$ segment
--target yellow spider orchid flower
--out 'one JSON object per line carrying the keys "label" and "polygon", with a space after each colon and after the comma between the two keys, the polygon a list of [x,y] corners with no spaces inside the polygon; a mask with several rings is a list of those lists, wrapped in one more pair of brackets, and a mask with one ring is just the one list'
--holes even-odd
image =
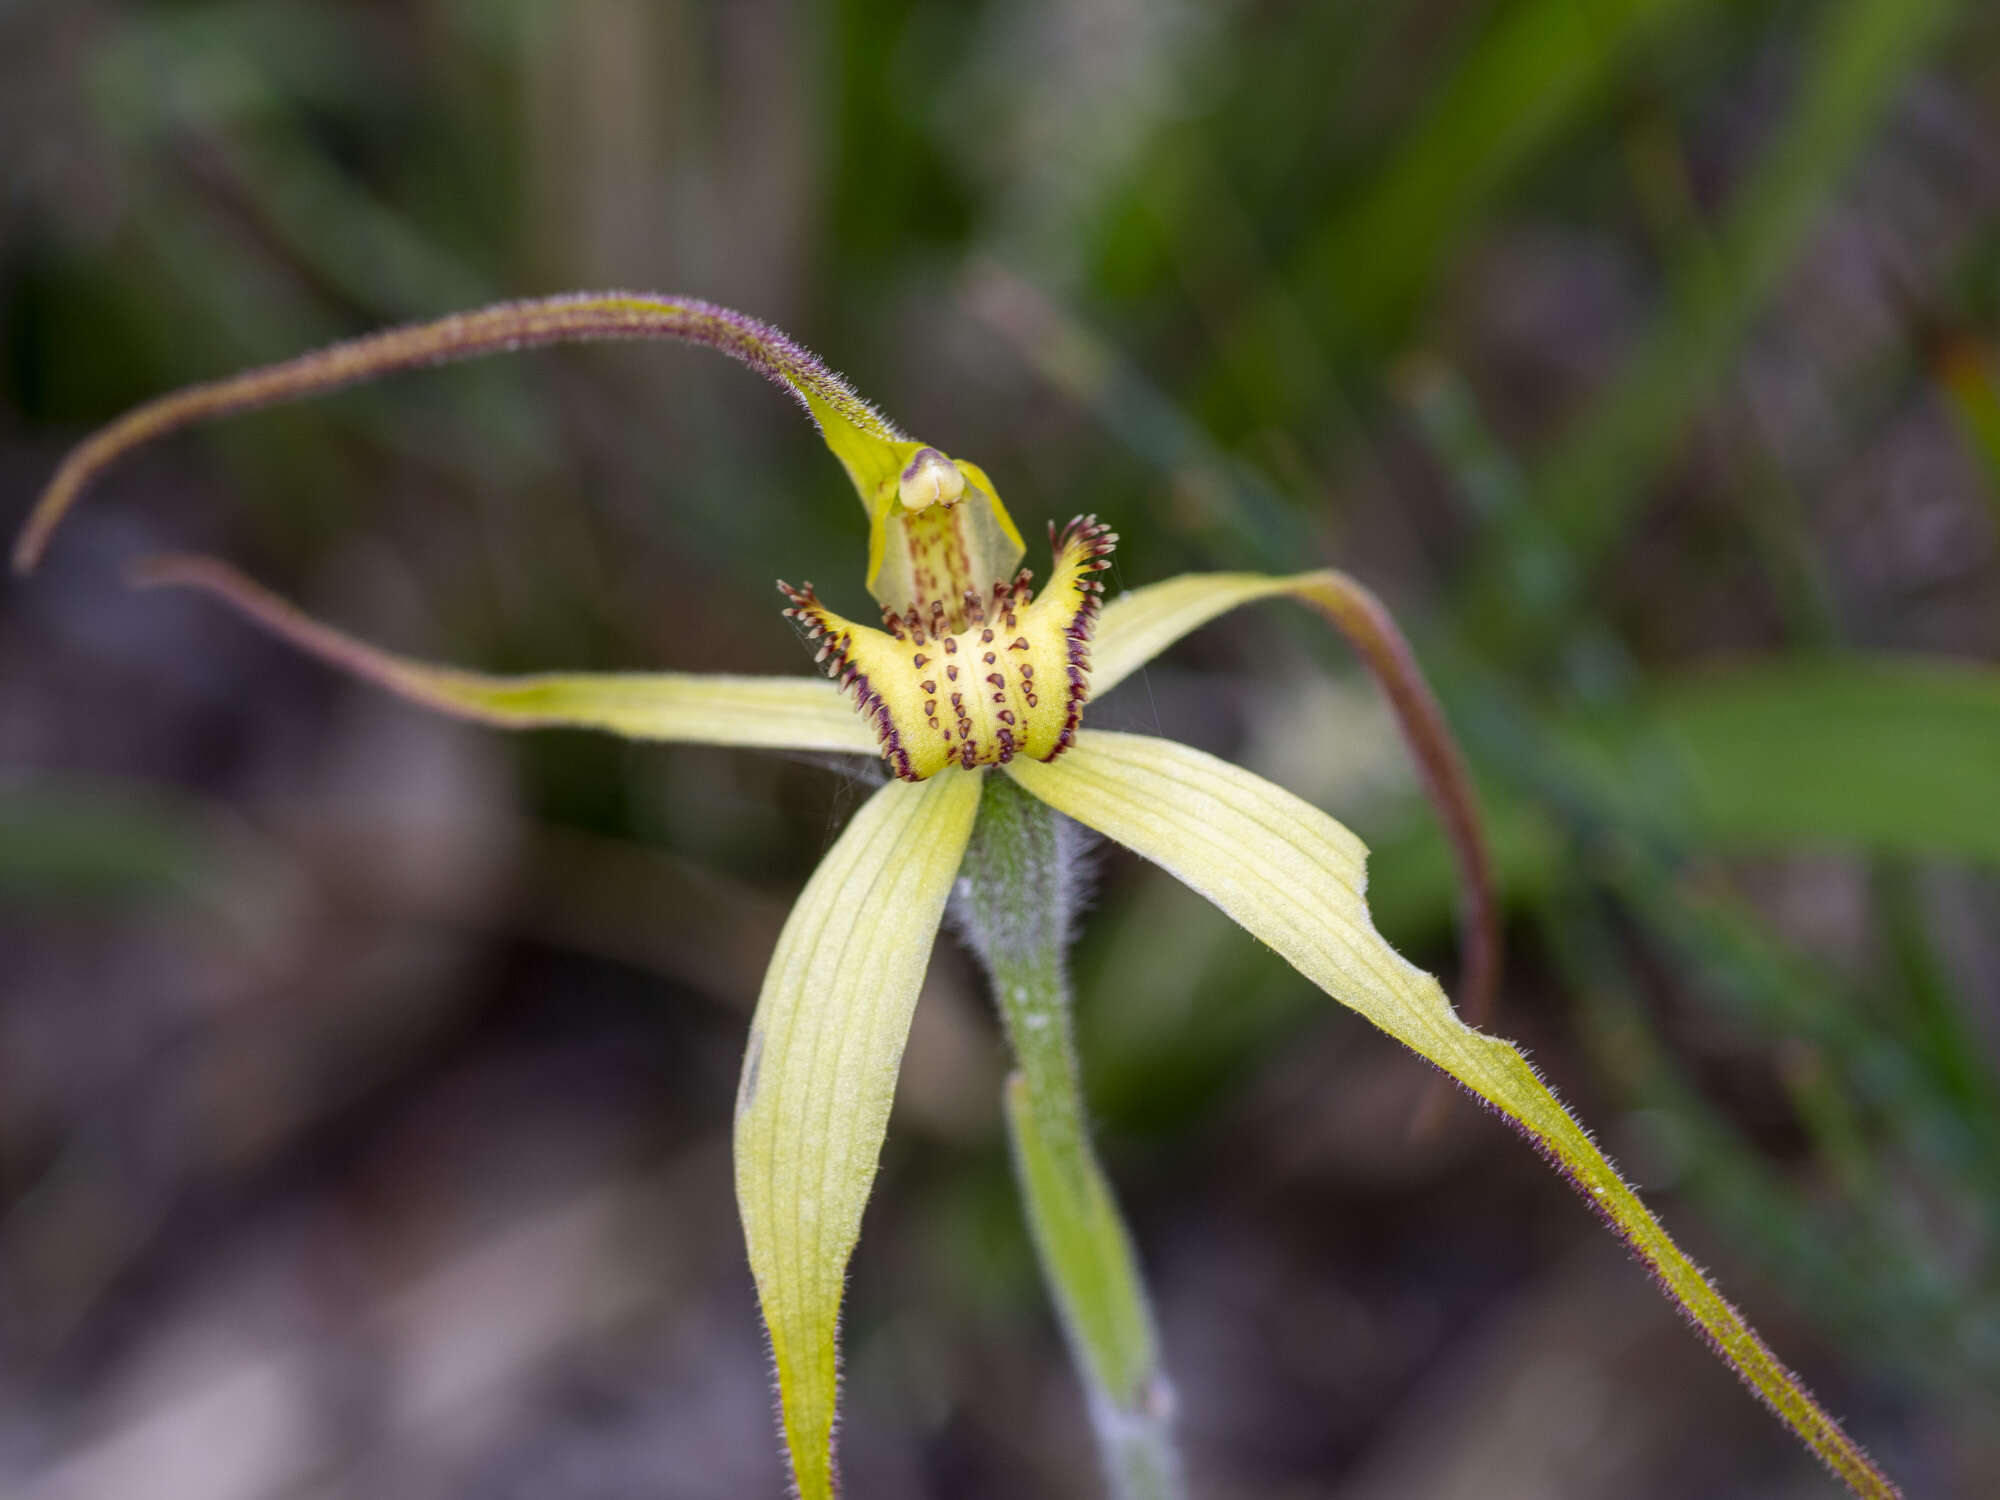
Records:
{"label": "yellow spider orchid flower", "polygon": [[[381,333],[151,401],[89,438],[62,465],[22,531],[13,561],[25,573],[86,485],[129,449],[190,424],[406,369],[561,341],[670,338],[706,343],[780,384],[804,406],[859,493],[870,523],[866,584],[883,612],[880,629],[833,614],[809,587],[780,587],[825,676],[754,678],[661,673],[492,676],[428,665],[366,645],[317,622],[215,559],[172,557],[143,565],[138,581],[203,588],[316,656],[428,707],[503,727],[584,726],[640,739],[880,755],[892,775],[856,813],[807,884],[780,935],[751,1024],[735,1116],[736,1185],[749,1256],[773,1350],[792,1474],[806,1500],[833,1495],[837,1325],[845,1274],[877,1165],[912,1013],[934,939],[978,829],[1038,802],[1157,863],[1206,897],[1322,989],[1433,1063],[1519,1129],[1607,1221],[1744,1381],[1858,1494],[1899,1493],[1669,1237],[1516,1048],[1460,1019],[1437,982],[1396,955],[1371,925],[1361,842],[1317,807],[1220,759],[1165,739],[1082,728],[1083,708],[1187,633],[1241,604],[1286,597],[1315,608],[1352,640],[1387,691],[1456,850],[1471,898],[1468,990],[1477,1017],[1497,965],[1497,933],[1472,800],[1441,715],[1394,624],[1367,590],[1339,573],[1191,575],[1136,589],[1100,608],[1100,573],[1117,538],[1093,517],[1050,532],[1053,566],[1039,592],[1018,565],[1026,548],[991,479],[976,466],[906,437],[810,353],[769,325],[697,300],[611,292],[518,302]],[[1057,1137],[1083,1135],[1080,1110],[1038,1115],[1019,1076],[1006,1101],[1045,1261],[1083,1261],[1097,1298],[1057,1290],[1094,1395],[1136,1413],[1159,1399],[1149,1325],[1108,1193]],[[1003,983],[1003,1009],[1026,996]]]}

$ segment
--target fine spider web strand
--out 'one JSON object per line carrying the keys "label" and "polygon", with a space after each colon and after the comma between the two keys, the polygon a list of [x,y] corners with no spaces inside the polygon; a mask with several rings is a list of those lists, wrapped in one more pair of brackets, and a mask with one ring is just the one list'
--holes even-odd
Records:
{"label": "fine spider web strand", "polygon": [[[1156,693],[1150,677],[1150,660],[1139,666],[1136,673],[1145,688],[1153,734],[1164,736],[1166,732],[1161,716]],[[1119,559],[1113,556],[1110,580],[1115,582],[1121,595],[1129,591]]]}

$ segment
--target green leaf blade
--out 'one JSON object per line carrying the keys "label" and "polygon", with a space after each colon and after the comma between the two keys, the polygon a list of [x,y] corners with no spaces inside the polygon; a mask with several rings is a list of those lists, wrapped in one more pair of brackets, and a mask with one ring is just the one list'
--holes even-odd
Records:
{"label": "green leaf blade", "polygon": [[1829,847],[2000,863],[2000,804],[1992,790],[2000,780],[2000,673],[1985,665],[1914,656],[1852,655],[1776,659],[1683,677],[1658,688],[1631,713],[1579,726],[1578,736],[1605,779],[1628,795],[1641,786],[1646,807],[1671,808],[1680,834],[1703,847],[1726,851]]}

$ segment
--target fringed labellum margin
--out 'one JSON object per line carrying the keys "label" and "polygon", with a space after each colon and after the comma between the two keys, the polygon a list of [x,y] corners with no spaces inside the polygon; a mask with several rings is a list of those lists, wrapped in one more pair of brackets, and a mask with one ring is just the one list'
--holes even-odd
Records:
{"label": "fringed labellum margin", "polygon": [[953,462],[933,449],[923,449],[903,474],[899,531],[907,544],[897,574],[910,582],[907,600],[883,599],[883,630],[857,624],[826,610],[811,587],[778,586],[792,604],[787,610],[828,675],[853,695],[856,707],[878,736],[883,757],[898,778],[920,782],[953,765],[966,769],[1007,764],[1018,755],[1051,761],[1073,742],[1088,692],[1089,646],[1103,590],[1095,574],[1106,567],[1118,537],[1093,517],[1077,518],[1058,534],[1051,523],[1052,573],[1048,586],[1036,597],[1026,568],[1010,579],[989,577],[979,561],[982,520],[991,516],[984,491],[964,482]]}

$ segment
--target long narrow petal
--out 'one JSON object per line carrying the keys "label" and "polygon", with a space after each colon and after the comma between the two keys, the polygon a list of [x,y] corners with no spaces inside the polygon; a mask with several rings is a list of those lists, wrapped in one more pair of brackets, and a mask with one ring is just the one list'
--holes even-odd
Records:
{"label": "long narrow petal", "polygon": [[393,372],[537,346],[589,341],[671,339],[703,343],[742,362],[791,393],[806,408],[875,518],[919,444],[908,439],[814,355],[778,329],[737,312],[698,300],[652,294],[609,292],[571,294],[503,304],[356,338],[294,359],[170,393],[137,407],[90,437],[67,457],[38,502],[16,543],[12,562],[19,573],[31,570],[63,515],[92,481],[127,452],[150,441],[202,421],[315,395]]}
{"label": "long narrow petal", "polygon": [[1365,901],[1365,849],[1351,833],[1317,808],[1251,774],[1191,748],[1148,737],[1085,730],[1069,753],[1053,763],[1015,761],[1006,771],[1045,802],[1168,869],[1281,955],[1310,980],[1449,1074],[1517,1126],[1619,1233],[1718,1352],[1831,1469],[1862,1495],[1888,1498],[1899,1493],[1683,1253],[1514,1046],[1461,1023],[1435,980],[1400,958],[1375,932]]}
{"label": "long narrow petal", "polygon": [[755,677],[663,673],[486,675],[426,664],[373,647],[314,619],[217,559],[178,556],[152,560],[134,573],[143,586],[188,586],[216,595],[266,629],[336,667],[422,705],[459,717],[508,728],[575,727],[599,729],[638,739],[735,746],[877,753],[876,739],[833,683],[817,678]]}
{"label": "long narrow petal", "polygon": [[876,1169],[911,1017],[949,890],[956,878],[979,802],[981,775],[954,770],[919,783],[890,782],[875,793],[847,827],[808,883],[779,938],[753,1021],[738,1099],[735,1132],[736,1188],[751,1262],[773,1348],[793,1473],[803,1500],[826,1500],[834,1491],[833,1427],[837,1386],[836,1338],[844,1275]]}
{"label": "long narrow petal", "polygon": [[1250,574],[1188,574],[1128,592],[1106,606],[1097,627],[1093,653],[1092,694],[1099,698],[1177,640],[1235,607],[1272,598],[1290,598],[1316,610],[1347,637],[1389,698],[1426,794],[1453,850],[1462,894],[1461,933],[1464,969],[1459,990],[1465,1014],[1478,1023],[1490,1018],[1502,963],[1503,932],[1496,889],[1474,788],[1442,712],[1395,620],[1372,592],[1347,575],[1332,569],[1284,577]]}

